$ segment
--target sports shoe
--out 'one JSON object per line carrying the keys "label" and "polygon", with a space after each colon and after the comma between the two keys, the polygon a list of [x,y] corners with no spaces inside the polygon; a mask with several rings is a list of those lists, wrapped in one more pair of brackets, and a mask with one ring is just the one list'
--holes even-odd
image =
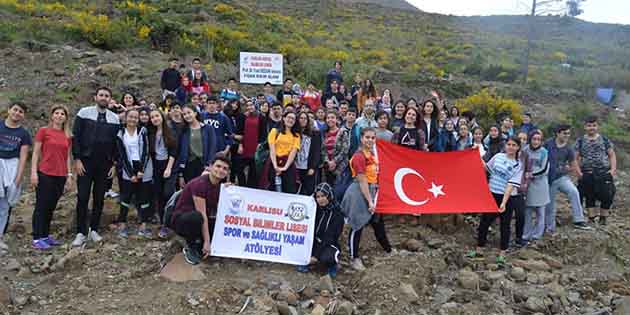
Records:
{"label": "sports shoe", "polygon": [[38,250],[47,250],[51,249],[51,245],[50,245],[47,243],[45,238],[40,238],[42,239],[33,240],[32,243],[32,248]]}
{"label": "sports shoe", "polygon": [[169,233],[169,229],[167,227],[163,226],[162,226],[159,231],[158,236],[159,238],[164,239],[168,238]]}
{"label": "sports shoe", "polygon": [[309,269],[308,265],[301,265],[297,267],[297,271],[301,273],[308,273],[309,271]]}
{"label": "sports shoe", "polygon": [[338,270],[336,263],[335,265],[328,267],[327,270],[328,275],[332,278],[335,278],[337,274],[337,270]]}
{"label": "sports shoe", "polygon": [[81,233],[78,233],[75,238],[71,244],[74,247],[78,247],[83,246],[87,239],[85,235]]}
{"label": "sports shoe", "polygon": [[606,226],[607,224],[607,217],[603,216],[600,216],[599,219],[599,224],[603,226]]}
{"label": "sports shoe", "polygon": [[112,198],[116,198],[120,195],[118,193],[110,189],[111,190],[109,190],[105,193],[105,197],[111,198],[114,199]]}
{"label": "sports shoe", "polygon": [[137,234],[138,236],[146,238],[152,238],[153,236],[152,230],[149,228],[143,228],[145,229],[140,228],[139,230],[138,228]]}
{"label": "sports shoe", "polygon": [[9,248],[7,244],[1,239],[0,240],[0,251],[8,251]]}
{"label": "sports shoe", "polygon": [[593,230],[593,228],[589,226],[586,222],[576,222],[578,223],[574,223],[573,226],[575,229],[588,231]]}
{"label": "sports shoe", "polygon": [[198,251],[188,246],[187,246],[183,248],[183,254],[186,262],[192,265],[196,265],[200,263],[201,259],[199,255]]}
{"label": "sports shoe", "polygon": [[118,235],[120,238],[124,238],[124,239],[128,238],[129,235],[128,228],[126,227],[122,228],[121,227],[118,231]]}
{"label": "sports shoe", "polygon": [[103,239],[96,231],[92,230],[88,233],[88,240],[92,241],[97,242],[97,243],[102,241]]}
{"label": "sports shoe", "polygon": [[43,239],[48,245],[53,246],[58,246],[63,245],[63,242],[55,239],[52,235],[47,235],[49,236]]}
{"label": "sports shoe", "polygon": [[352,268],[358,271],[364,271],[367,269],[362,262],[363,261],[359,258],[356,258],[352,260],[351,265]]}

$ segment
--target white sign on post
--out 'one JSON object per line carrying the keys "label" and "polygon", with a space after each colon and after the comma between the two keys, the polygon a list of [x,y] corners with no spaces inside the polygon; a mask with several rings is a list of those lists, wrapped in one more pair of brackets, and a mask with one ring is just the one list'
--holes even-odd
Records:
{"label": "white sign on post", "polygon": [[262,84],[269,82],[274,85],[279,85],[283,84],[283,56],[280,54],[260,53],[240,52],[240,83],[258,84]]}
{"label": "white sign on post", "polygon": [[236,186],[227,186],[222,185],[220,194],[217,217],[211,245],[211,255],[216,256],[258,260],[299,265],[304,265],[308,264],[311,254],[315,224],[316,204],[313,197],[260,190]]}

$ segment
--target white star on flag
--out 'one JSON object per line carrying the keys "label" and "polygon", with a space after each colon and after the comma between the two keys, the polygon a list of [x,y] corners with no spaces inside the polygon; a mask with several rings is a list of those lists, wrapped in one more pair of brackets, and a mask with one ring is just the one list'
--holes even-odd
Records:
{"label": "white star on flag", "polygon": [[439,186],[432,182],[431,185],[432,185],[431,189],[428,189],[428,191],[432,193],[434,196],[434,198],[436,198],[441,195],[445,196],[446,194],[442,191],[443,187],[443,185],[439,185]]}

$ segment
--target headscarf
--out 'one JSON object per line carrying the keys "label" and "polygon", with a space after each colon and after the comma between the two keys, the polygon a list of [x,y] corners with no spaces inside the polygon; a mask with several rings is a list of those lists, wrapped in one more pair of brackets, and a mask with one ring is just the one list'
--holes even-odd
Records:
{"label": "headscarf", "polygon": [[316,186],[314,195],[319,192],[326,196],[329,202],[326,206],[321,207],[318,203],[317,206],[318,210],[323,211],[333,211],[340,208],[334,196],[334,191],[332,187],[327,183],[323,182],[325,183],[321,183]]}

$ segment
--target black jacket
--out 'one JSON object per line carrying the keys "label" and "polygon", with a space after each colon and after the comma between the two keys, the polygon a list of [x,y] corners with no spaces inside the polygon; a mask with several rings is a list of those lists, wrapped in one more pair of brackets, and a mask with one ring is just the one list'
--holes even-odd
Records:
{"label": "black jacket", "polygon": [[316,225],[314,241],[320,246],[326,246],[331,245],[337,248],[340,248],[338,242],[340,236],[343,230],[344,224],[345,224],[343,215],[339,209],[335,209],[331,211],[323,211],[318,207],[316,214],[315,223]]}
{"label": "black jacket", "polygon": [[139,127],[137,131],[139,139],[140,165],[139,170],[134,168],[132,161],[130,161],[127,155],[127,151],[123,140],[125,129],[121,128],[117,134],[116,139],[116,143],[118,154],[118,164],[129,178],[136,176],[138,171],[144,173],[144,178],[151,179],[152,177],[152,163],[150,162],[149,145],[148,134],[147,129],[143,127]]}
{"label": "black jacket", "polygon": [[161,88],[173,92],[181,85],[181,76],[178,70],[170,68],[168,68],[163,71],[161,78],[161,85],[160,83]]}
{"label": "black jacket", "polygon": [[[103,158],[104,161],[113,162],[115,155],[115,140],[120,124],[118,116],[110,110],[105,110],[105,122],[98,122],[98,111],[97,106],[90,106],[80,109],[76,116],[73,128],[72,153],[74,159],[78,159]],[[97,151],[105,156],[94,157],[92,152]],[[94,149],[98,146],[98,149]]]}
{"label": "black jacket", "polygon": [[318,170],[320,166],[321,159],[321,155],[322,137],[319,131],[315,130],[312,130],[311,142],[309,150],[308,159],[308,169]]}

